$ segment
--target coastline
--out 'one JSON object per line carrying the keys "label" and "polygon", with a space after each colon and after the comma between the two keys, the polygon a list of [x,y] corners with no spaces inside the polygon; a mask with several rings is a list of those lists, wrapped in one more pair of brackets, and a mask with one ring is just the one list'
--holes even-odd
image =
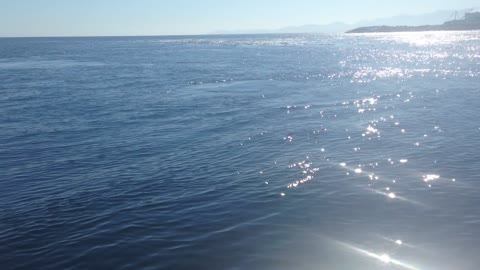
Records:
{"label": "coastline", "polygon": [[365,33],[388,32],[409,32],[432,31],[461,31],[480,30],[480,12],[473,13],[467,13],[463,19],[457,20],[448,21],[440,25],[432,25],[410,26],[389,26],[385,25],[379,26],[369,26],[356,28],[348,31],[345,33]]}

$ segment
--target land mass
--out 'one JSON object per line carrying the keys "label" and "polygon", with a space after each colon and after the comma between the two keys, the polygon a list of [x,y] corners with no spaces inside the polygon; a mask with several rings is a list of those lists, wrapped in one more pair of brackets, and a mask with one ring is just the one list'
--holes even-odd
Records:
{"label": "land mass", "polygon": [[[456,12],[453,10],[439,10],[434,12],[419,14],[407,14],[359,21],[354,23],[336,22],[325,24],[311,24],[290,26],[274,29],[247,29],[225,30],[221,30],[209,33],[210,34],[273,34],[296,33],[343,33],[351,29],[372,25],[402,25],[407,26],[430,25],[435,25],[442,24],[447,18],[451,17]],[[463,11],[459,11],[459,16],[463,16],[465,12]]]}
{"label": "land mass", "polygon": [[462,19],[456,20],[447,21],[442,24],[438,25],[432,25],[410,26],[388,26],[384,25],[380,26],[371,26],[355,28],[355,29],[347,31],[346,33],[365,33],[388,32],[406,32],[429,31],[452,31],[475,30],[480,30],[480,12],[473,12],[471,13],[466,13]]}

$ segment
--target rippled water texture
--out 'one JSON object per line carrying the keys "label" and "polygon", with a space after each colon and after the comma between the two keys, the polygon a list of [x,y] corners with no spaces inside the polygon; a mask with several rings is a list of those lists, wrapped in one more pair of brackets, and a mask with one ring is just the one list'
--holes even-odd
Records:
{"label": "rippled water texture", "polygon": [[478,269],[480,244],[480,31],[367,35],[306,35],[86,38],[0,39],[0,264],[2,269],[413,269],[449,270]]}

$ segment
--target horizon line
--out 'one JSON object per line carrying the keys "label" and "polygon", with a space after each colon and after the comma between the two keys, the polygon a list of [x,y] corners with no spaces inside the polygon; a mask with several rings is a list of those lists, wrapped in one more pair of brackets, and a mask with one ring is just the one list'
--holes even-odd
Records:
{"label": "horizon line", "polygon": [[[346,33],[344,32],[327,32],[329,31],[321,32],[281,32],[281,30],[285,28],[308,26],[325,26],[333,24],[342,24],[354,27],[363,22],[381,19],[385,19],[400,16],[420,16],[432,13],[449,11],[464,12],[480,9],[477,5],[470,8],[440,9],[420,14],[402,13],[390,16],[391,17],[379,17],[372,19],[366,19],[354,22],[350,22],[334,21],[322,24],[310,23],[305,24],[284,26],[274,29],[257,29],[243,30],[239,29],[235,30],[216,30],[211,32],[198,34],[149,34],[141,35],[143,34],[135,35],[137,34],[129,35],[108,35],[110,34],[102,35],[50,35],[28,36],[0,36],[0,39],[27,38],[82,38],[105,37],[165,37],[172,36],[170,37],[193,36],[220,36],[243,35],[259,35],[282,34],[335,34]],[[258,30],[263,32],[255,32]],[[280,32],[274,32],[279,30]]]}
{"label": "horizon line", "polygon": [[170,34],[166,35],[162,34],[156,35],[93,35],[63,36],[57,35],[59,36],[0,36],[0,39],[10,39],[33,38],[91,38],[112,37],[173,37],[206,36],[234,36],[257,35],[294,35],[317,34],[323,34],[332,35],[341,34],[345,34],[345,32],[320,32],[290,33],[286,32],[284,33],[280,32],[270,33],[266,32],[264,33],[219,33],[197,34]]}

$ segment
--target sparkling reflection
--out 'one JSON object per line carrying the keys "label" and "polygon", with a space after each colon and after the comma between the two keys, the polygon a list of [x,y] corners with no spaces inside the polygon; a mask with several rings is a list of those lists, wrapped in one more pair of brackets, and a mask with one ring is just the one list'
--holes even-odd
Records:
{"label": "sparkling reflection", "polygon": [[383,253],[377,253],[369,251],[365,249],[360,248],[350,244],[339,242],[340,244],[350,250],[357,252],[357,253],[377,260],[388,265],[393,265],[398,266],[404,269],[416,270],[420,269],[408,263],[393,258],[387,253],[381,252]]}
{"label": "sparkling reflection", "polygon": [[431,174],[426,174],[428,175],[423,175],[423,180],[424,182],[428,182],[436,180],[440,178],[440,176],[439,175]]}
{"label": "sparkling reflection", "polygon": [[388,190],[390,192],[386,192],[372,188],[366,188],[370,191],[383,196],[391,200],[398,200],[425,207],[425,205],[417,201],[410,199],[408,199],[395,193],[395,192]]}

